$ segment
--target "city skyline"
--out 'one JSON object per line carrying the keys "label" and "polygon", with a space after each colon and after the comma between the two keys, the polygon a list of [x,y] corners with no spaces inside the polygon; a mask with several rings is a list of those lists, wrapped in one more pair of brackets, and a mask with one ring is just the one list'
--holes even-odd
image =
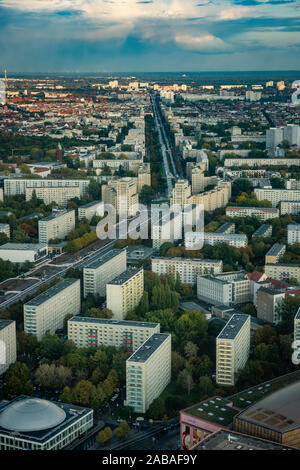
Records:
{"label": "city skyline", "polygon": [[292,0],[233,0],[229,1],[169,0],[138,1],[134,0],[83,0],[43,1],[0,0],[2,58],[1,65],[13,73],[22,72],[27,73],[76,72],[80,73],[88,71],[98,73],[134,72],[221,71],[272,70],[296,70],[300,47],[299,30],[299,2]]}

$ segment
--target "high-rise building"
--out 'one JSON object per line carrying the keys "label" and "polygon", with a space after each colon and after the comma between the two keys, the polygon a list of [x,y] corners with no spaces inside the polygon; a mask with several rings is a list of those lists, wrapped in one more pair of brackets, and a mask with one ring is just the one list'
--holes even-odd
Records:
{"label": "high-rise building", "polygon": [[106,304],[108,309],[112,310],[114,316],[113,318],[121,320],[125,318],[128,313],[138,305],[142,297],[144,290],[144,272],[143,268],[138,269],[136,268],[130,268],[106,284]]}
{"label": "high-rise building", "polygon": [[133,408],[136,413],[145,413],[153,401],[160,395],[171,380],[171,334],[161,334],[155,333],[141,346],[135,352],[126,362],[126,398],[125,405]]}
{"label": "high-rise building", "polygon": [[113,346],[117,348],[124,347],[133,352],[139,348],[152,334],[160,332],[160,323],[106,319],[75,316],[68,321],[68,339],[73,341],[78,348],[82,347],[86,348],[90,347],[109,346]]}
{"label": "high-rise building", "polygon": [[39,235],[39,243],[47,243],[52,239],[64,239],[71,231],[75,229],[75,210],[68,210],[58,212],[51,216],[42,219],[38,221]]}
{"label": "high-rise building", "polygon": [[95,261],[92,262],[83,268],[83,282],[84,298],[89,294],[94,295],[99,295],[103,297],[106,295],[106,284],[108,283],[125,271],[127,266],[127,254],[126,249],[122,250],[118,250],[114,249],[105,254]]}
{"label": "high-rise building", "polygon": [[64,320],[67,315],[79,315],[81,306],[80,279],[66,279],[24,304],[24,329],[27,334],[33,334],[40,341],[47,332],[54,334],[58,328],[63,329]]}
{"label": "high-rise building", "polygon": [[94,215],[103,217],[102,216],[104,215],[103,202],[101,201],[93,201],[85,205],[78,208],[78,217],[80,221],[84,218],[88,220],[90,222]]}
{"label": "high-rise building", "polygon": [[177,205],[181,207],[183,209],[188,203],[188,199],[190,195],[191,197],[191,187],[188,182],[188,181],[183,179],[179,179],[175,184],[175,185],[172,191],[172,195],[170,199],[170,206],[174,206]]}
{"label": "high-rise building", "polygon": [[17,358],[16,339],[16,325],[15,321],[9,320],[0,320],[0,376],[5,373],[9,366],[15,362]]}
{"label": "high-rise building", "polygon": [[244,368],[249,357],[250,349],[250,316],[243,314],[234,314],[227,323],[217,337],[216,344],[216,380],[217,384],[227,386],[234,386],[238,376],[238,372]]}
{"label": "high-rise building", "polygon": [[53,187],[51,188],[26,188],[25,193],[25,197],[26,201],[30,201],[35,192],[37,198],[43,200],[44,204],[49,205],[53,202],[60,206],[66,207],[68,202],[72,199],[81,197],[80,192],[80,187]]}
{"label": "high-rise building", "polygon": [[125,177],[115,180],[109,181],[107,185],[102,185],[102,199],[105,204],[110,204],[114,206],[118,214],[124,214],[128,213],[139,203],[139,199],[137,191],[137,178]]}
{"label": "high-rise building", "polygon": [[12,178],[6,178],[4,181],[4,194],[7,196],[21,195],[25,195],[26,191],[26,188],[56,188],[60,187],[67,188],[71,188],[78,187],[80,190],[80,195],[81,197],[87,193],[90,182],[90,180],[88,179],[70,180],[72,179],[48,179],[46,178],[40,179]]}

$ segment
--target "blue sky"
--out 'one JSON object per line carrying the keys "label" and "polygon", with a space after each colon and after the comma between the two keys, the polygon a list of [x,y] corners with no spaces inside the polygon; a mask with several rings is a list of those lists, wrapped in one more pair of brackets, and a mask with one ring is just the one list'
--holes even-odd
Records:
{"label": "blue sky", "polygon": [[195,71],[244,70],[298,70],[300,61],[300,0],[100,0],[0,0],[0,69],[5,67],[12,72],[108,72]]}

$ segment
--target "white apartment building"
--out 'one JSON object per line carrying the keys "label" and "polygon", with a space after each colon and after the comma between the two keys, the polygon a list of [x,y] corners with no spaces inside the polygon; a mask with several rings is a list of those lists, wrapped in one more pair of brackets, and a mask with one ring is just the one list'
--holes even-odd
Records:
{"label": "white apartment building", "polygon": [[168,242],[173,242],[176,240],[182,240],[182,234],[183,218],[181,213],[170,212],[171,214],[162,215],[155,220],[153,218],[151,226],[151,231],[152,245],[154,249],[158,250],[163,243]]}
{"label": "white apartment building", "polygon": [[81,198],[80,191],[80,187],[53,187],[49,188],[25,188],[25,197],[26,201],[31,201],[34,191],[37,198],[43,200],[44,204],[48,205],[54,202],[60,206],[67,206],[68,201],[74,198]]}
{"label": "white apartment building", "polygon": [[9,224],[4,223],[0,223],[0,233],[2,233],[6,235],[9,240],[10,237],[10,228]]}
{"label": "white apartment building", "polygon": [[139,348],[135,352],[126,362],[126,400],[124,404],[133,408],[136,413],[145,413],[153,401],[160,395],[171,380],[171,335],[167,334],[155,333]]}
{"label": "white apartment building", "polygon": [[288,245],[292,245],[296,243],[300,243],[300,224],[288,224],[287,230],[288,240]]}
{"label": "white apartment building", "polygon": [[248,244],[248,240],[246,235],[242,234],[223,233],[211,232],[187,232],[185,235],[185,248],[191,250],[195,249],[199,249],[202,247],[201,244],[207,244],[213,246],[217,244],[224,243],[234,247],[239,248],[246,247]]}
{"label": "white apartment building", "polygon": [[237,272],[228,272],[215,275],[197,276],[197,294],[198,298],[205,301],[216,305],[221,304],[228,305],[245,303],[252,300],[251,287],[251,283],[247,275],[242,271]]}
{"label": "white apartment building", "polygon": [[143,268],[138,269],[134,268],[130,268],[106,284],[106,304],[108,309],[112,310],[114,316],[113,318],[121,320],[125,318],[128,313],[138,305],[142,297],[144,290],[144,272]]}
{"label": "white apartment building", "polygon": [[118,214],[124,214],[130,212],[139,202],[139,197],[137,191],[137,178],[125,177],[117,180],[113,180],[109,181],[107,185],[102,185],[102,199],[105,204],[110,204],[114,206]]}
{"label": "white apartment building", "polygon": [[177,205],[179,206],[183,209],[188,202],[188,199],[191,194],[191,187],[188,181],[183,179],[179,179],[175,184],[175,185],[172,191],[172,195],[170,199],[170,206],[173,206]]}
{"label": "white apartment building", "polygon": [[27,243],[7,243],[0,246],[0,258],[7,261],[7,260],[16,263],[23,263],[27,261],[34,263],[44,258],[48,255],[48,245],[45,243],[39,243],[35,244]]}
{"label": "white apartment building", "polygon": [[276,263],[278,264],[266,264],[264,268],[265,272],[266,275],[271,278],[278,280],[288,280],[292,278],[296,279],[299,284],[300,284],[300,266],[296,264]]}
{"label": "white apartment building", "polygon": [[300,200],[299,202],[287,201],[281,201],[280,204],[280,215],[290,214],[293,215],[298,215],[300,212]]}
{"label": "white apartment building", "polygon": [[248,166],[249,168],[253,168],[265,166],[267,167],[274,166],[280,166],[284,167],[295,166],[300,166],[300,159],[294,158],[226,158],[224,162],[224,167],[227,168],[235,167]]}
{"label": "white apartment building", "polygon": [[16,322],[11,320],[4,320],[0,319],[0,376],[6,372],[10,365],[15,362],[17,358],[16,335]]}
{"label": "white apartment building", "polygon": [[70,232],[75,229],[75,210],[71,210],[69,211],[65,210],[56,214],[42,219],[38,221],[39,233],[39,243],[47,243],[52,239],[64,239],[68,234]]}
{"label": "white apartment building", "polygon": [[113,249],[96,260],[92,262],[83,268],[83,284],[84,298],[89,294],[95,295],[99,295],[104,298],[106,294],[106,284],[108,283],[125,271],[127,267],[127,254],[126,249],[122,250]]}
{"label": "white apartment building", "polygon": [[66,279],[47,290],[25,304],[24,305],[24,329],[27,334],[33,334],[40,341],[47,332],[54,334],[57,329],[63,329],[64,320],[67,315],[79,315],[81,306],[80,279]]}
{"label": "white apartment building", "polygon": [[231,197],[231,184],[229,181],[225,181],[218,179],[216,186],[212,189],[203,193],[195,194],[189,197],[187,203],[190,204],[203,205],[205,211],[211,212],[219,208],[225,207],[228,203]]}
{"label": "white apartment building", "polygon": [[198,275],[205,274],[215,274],[223,272],[223,264],[222,260],[215,260],[196,258],[180,258],[176,257],[174,258],[154,257],[152,260],[152,271],[159,275],[173,275],[176,280],[177,273],[178,274],[182,283],[192,285],[196,284]]}
{"label": "white apartment building", "polygon": [[133,352],[137,350],[153,333],[160,333],[160,324],[156,323],[132,321],[95,318],[76,316],[68,320],[68,339],[73,341],[78,348],[84,348],[104,346],[113,346],[117,348],[124,347]]}
{"label": "white apartment building", "polygon": [[89,179],[72,180],[70,179],[38,179],[12,178],[8,178],[4,180],[4,194],[7,196],[22,195],[26,195],[26,188],[30,188],[34,189],[41,188],[71,188],[78,187],[80,190],[80,196],[82,196],[88,192],[88,188],[90,183]]}
{"label": "white apartment building", "polygon": [[267,129],[266,132],[266,148],[269,149],[275,149],[282,141],[284,139],[283,134],[283,127],[277,128],[272,127],[274,128]]}
{"label": "white apartment building", "polygon": [[266,189],[254,188],[254,192],[258,200],[267,200],[271,202],[273,207],[276,207],[281,201],[285,201],[300,202],[300,190],[277,189]]}
{"label": "white apartment building", "polygon": [[227,323],[216,339],[216,380],[217,384],[227,386],[234,386],[238,377],[238,372],[244,368],[249,357],[250,349],[250,315],[240,314],[234,314]]}
{"label": "white apartment building", "polygon": [[103,202],[99,201],[93,201],[85,205],[78,208],[78,216],[79,220],[86,219],[90,222],[93,216],[103,216],[104,214]]}
{"label": "white apartment building", "polygon": [[272,219],[278,217],[279,217],[279,210],[274,208],[247,207],[238,207],[234,206],[236,207],[227,207],[226,210],[226,216],[233,218],[246,217],[255,217],[261,220],[265,220]]}

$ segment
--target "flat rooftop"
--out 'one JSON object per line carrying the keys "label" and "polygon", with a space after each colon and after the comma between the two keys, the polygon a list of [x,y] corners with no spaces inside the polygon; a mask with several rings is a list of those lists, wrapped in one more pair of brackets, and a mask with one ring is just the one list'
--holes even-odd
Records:
{"label": "flat rooftop", "polygon": [[118,276],[111,281],[106,284],[109,285],[121,285],[125,283],[138,273],[144,270],[142,269],[144,268],[128,268],[128,269]]}
{"label": "flat rooftop", "polygon": [[31,300],[25,304],[23,305],[26,306],[38,306],[42,304],[46,301],[62,292],[65,289],[75,283],[81,281],[78,279],[73,279],[69,278],[71,279],[65,279],[47,290]]}
{"label": "flat rooftop", "polygon": [[169,334],[155,333],[144,342],[135,352],[135,353],[130,356],[127,362],[139,362],[143,363],[147,361],[158,348],[172,335]]}
{"label": "flat rooftop", "polygon": [[280,211],[276,208],[270,208],[256,207],[238,206],[230,206],[226,208],[226,211],[235,210],[243,211],[244,210],[250,210],[261,211],[274,212],[278,212]]}
{"label": "flat rooftop", "polygon": [[84,269],[96,269],[98,268],[107,262],[111,260],[122,252],[122,250],[114,249],[112,249],[112,250],[99,257],[97,260],[93,261],[85,266]]}
{"label": "flat rooftop", "polygon": [[63,216],[70,213],[74,212],[74,217],[75,215],[75,210],[68,210],[57,213],[57,214],[46,217],[40,220],[40,222],[48,221],[56,219],[59,217]]}
{"label": "flat rooftop", "polygon": [[41,249],[47,248],[47,244],[45,243],[4,243],[6,244],[0,246],[0,250],[8,250],[37,251]]}
{"label": "flat rooftop", "polygon": [[173,261],[180,262],[195,262],[210,263],[214,263],[218,264],[222,263],[222,260],[213,259],[197,258],[192,258],[172,257],[167,257],[157,256],[153,256],[152,259],[153,260]]}
{"label": "flat rooftop", "polygon": [[222,430],[210,435],[197,445],[193,450],[231,450],[229,451],[238,450],[291,450],[291,448],[278,444],[258,438],[248,436],[234,432],[225,430]]}
{"label": "flat rooftop", "polygon": [[234,314],[227,323],[223,329],[219,334],[217,338],[218,339],[234,339],[238,334],[250,316],[245,314]]}
{"label": "flat rooftop", "polygon": [[274,430],[281,433],[287,432],[300,427],[300,380],[279,390],[269,395],[248,408],[239,415],[239,419],[247,421],[254,424]]}
{"label": "flat rooftop", "polygon": [[230,425],[233,421],[234,416],[238,414],[240,410],[232,407],[229,399],[218,397],[213,397],[195,405],[181,411],[181,413],[197,417],[203,420],[219,424],[221,426],[226,426]]}
{"label": "flat rooftop", "polygon": [[74,323],[92,323],[101,324],[109,326],[114,326],[135,327],[148,328],[152,329],[156,328],[159,324],[160,323],[148,322],[134,321],[124,320],[120,320],[96,318],[76,316],[73,316],[69,321],[69,322]]}

